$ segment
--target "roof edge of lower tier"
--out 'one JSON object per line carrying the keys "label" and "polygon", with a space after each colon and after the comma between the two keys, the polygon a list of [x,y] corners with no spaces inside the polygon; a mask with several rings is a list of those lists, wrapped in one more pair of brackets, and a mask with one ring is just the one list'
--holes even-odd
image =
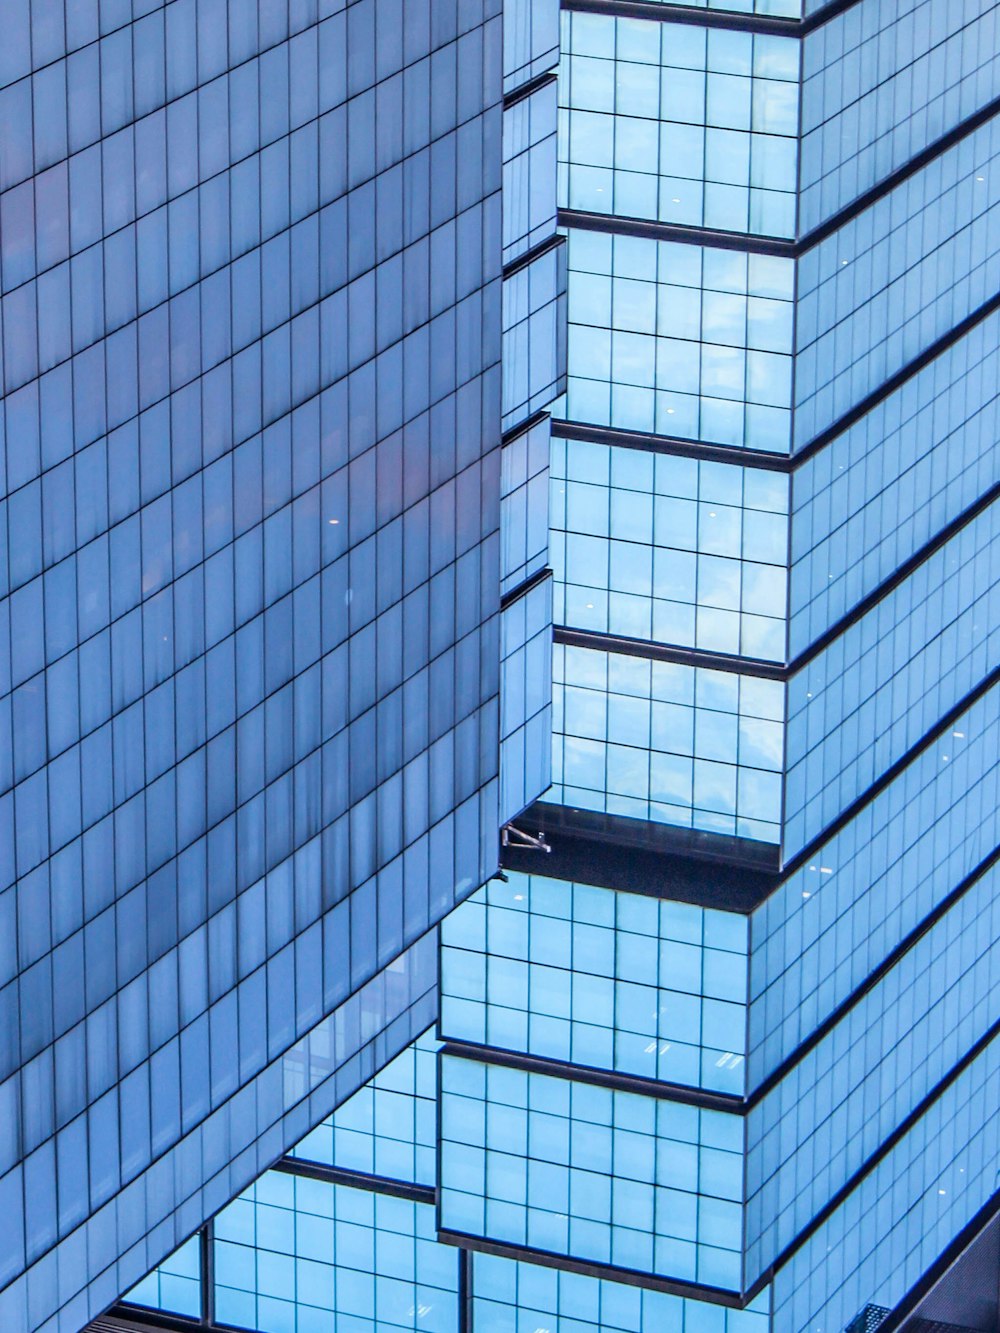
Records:
{"label": "roof edge of lower tier", "polygon": [[778,846],[731,835],[681,828],[625,816],[578,809],[539,800],[516,821],[526,830],[543,834],[550,853],[509,843],[503,850],[503,865],[508,870],[617,889],[750,915],[780,884],[782,879]]}
{"label": "roof edge of lower tier", "polygon": [[[804,866],[815,859],[826,843],[854,820],[915,761],[953,727],[958,719],[1000,682],[1000,664],[967,693],[803,848],[783,863],[778,845],[727,834],[696,830],[646,820],[539,801],[518,816],[518,825],[543,837],[549,851],[509,843],[503,848],[502,863],[505,869],[689,903],[703,907],[749,915]],[[971,873],[976,878],[983,866]]]}
{"label": "roof edge of lower tier", "polygon": [[662,22],[690,24],[706,27],[790,37],[802,37],[858,4],[861,0],[828,0],[813,12],[798,18],[794,17],[741,12],[719,8],[708,9],[702,5],[676,3],[671,0],[561,0],[563,10],[602,14],[628,18],[641,18]]}

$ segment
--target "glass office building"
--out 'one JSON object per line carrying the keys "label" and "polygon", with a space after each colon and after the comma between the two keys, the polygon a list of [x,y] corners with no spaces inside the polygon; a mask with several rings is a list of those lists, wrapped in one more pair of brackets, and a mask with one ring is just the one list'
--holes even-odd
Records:
{"label": "glass office building", "polygon": [[[925,1319],[993,1333],[1000,1286],[1000,1001],[996,985],[1000,698],[997,355],[1000,312],[999,7],[988,0],[702,0],[564,0],[557,76],[559,245],[540,194],[552,144],[552,4],[523,2],[504,7],[502,470],[504,768],[505,870],[453,910],[440,930],[438,1022],[238,1196],[105,1320],[300,1333],[433,1329],[435,1333],[887,1333]],[[558,391],[559,265],[567,267],[567,382],[549,424],[538,411]],[[528,742],[550,725],[553,751],[547,773]],[[551,702],[542,682],[552,597]],[[542,532],[538,496],[548,482],[549,532]]]}
{"label": "glass office building", "polygon": [[[548,785],[550,582],[545,580],[546,401],[560,391],[565,244],[554,241],[555,100],[549,137],[536,101],[523,101],[509,163],[503,157],[504,42],[499,0],[444,5],[396,0],[17,0],[4,7],[0,76],[0,377],[0,1328],[78,1330],[163,1259],[418,1035],[436,1014],[436,922],[498,868],[500,826]],[[543,24],[511,75],[526,82],[546,68]],[[510,172],[520,184],[520,222],[501,219],[500,188]],[[191,1286],[189,1243],[173,1288]]]}

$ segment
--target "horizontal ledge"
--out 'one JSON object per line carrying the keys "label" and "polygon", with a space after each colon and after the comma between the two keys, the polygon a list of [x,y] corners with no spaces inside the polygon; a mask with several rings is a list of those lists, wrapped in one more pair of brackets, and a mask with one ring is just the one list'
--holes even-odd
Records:
{"label": "horizontal ledge", "polygon": [[548,409],[540,409],[535,412],[509,429],[502,435],[501,444],[505,448],[546,420],[550,415]]}
{"label": "horizontal ledge", "polygon": [[952,540],[967,526],[1000,499],[1000,482],[997,482],[956,516],[908,557],[890,574],[796,656],[788,666],[789,675],[793,675],[811,663],[831,644],[878,605],[923,564]]}
{"label": "horizontal ledge", "polygon": [[438,1227],[438,1242],[499,1257],[529,1262],[536,1265],[703,1301],[736,1309],[743,1309],[750,1299],[722,1289],[700,1285],[696,1283],[664,1278],[606,1264],[581,1260],[526,1246],[512,1245]]}
{"label": "horizontal ledge", "polygon": [[557,214],[558,223],[561,227],[635,237],[647,240],[699,245],[714,248],[793,259],[798,256],[799,248],[797,241],[748,233],[682,225],[650,220],[559,207]]}
{"label": "horizontal ledge", "polygon": [[658,3],[654,0],[562,0],[562,8],[566,10],[645,19],[653,21],[696,25],[702,27],[790,37],[803,37],[856,4],[859,0],[833,0],[805,18],[786,17],[729,11],[675,3]]}
{"label": "horizontal ledge", "polygon": [[731,445],[561,419],[553,420],[553,435],[563,438],[578,438],[593,442],[660,453],[704,458],[732,465],[758,467],[770,470],[792,473],[856,424],[919,373],[972,332],[1000,309],[1000,291],[980,305],[895,372],[885,381],[790,454],[778,454]]}
{"label": "horizontal ledge", "polygon": [[695,440],[561,419],[552,422],[552,435],[557,438],[572,439],[670,456],[678,456],[721,463],[734,466],[749,467],[788,474],[794,471],[796,460],[788,454],[779,454],[757,449],[703,442]]}
{"label": "horizontal ledge", "polygon": [[536,588],[553,577],[553,570],[547,565],[537,571],[513,589],[501,597],[500,606],[501,613],[506,610],[520,599],[526,596]]}
{"label": "horizontal ledge", "polygon": [[[722,852],[712,859],[730,865],[743,865],[769,875],[769,882],[759,885],[748,906],[733,905],[729,910],[752,910],[780,884],[814,860],[828,842],[845,828],[902,773],[949,730],[962,715],[1000,682],[1000,667],[995,667],[961,698],[862,792],[784,864],[764,865],[763,853],[757,852],[754,862],[748,862],[747,858]],[[672,854],[682,859],[700,855],[679,844],[674,854],[666,833],[660,832],[661,850],[650,838],[640,841],[626,835],[616,838],[612,828],[617,823],[661,830],[672,829],[671,825],[652,824],[624,816],[613,816],[588,811],[575,813],[577,817],[585,816],[583,829],[565,825],[561,830],[570,836],[599,842],[609,840],[621,848],[643,848],[655,855]],[[515,858],[507,855],[503,864],[512,869],[541,869],[530,859],[525,867],[523,857]],[[769,848],[770,844],[732,838],[737,845],[746,842],[754,848]],[[540,803],[532,807],[532,812],[548,809],[563,810],[565,806],[550,806]],[[726,834],[704,834],[703,838],[724,838]],[[625,888],[625,882],[611,883],[608,888]],[[676,829],[676,834],[692,833],[690,829]],[[706,905],[725,906],[724,901]],[[597,821],[609,825],[606,830]],[[699,897],[687,901],[700,901]]]}
{"label": "horizontal ledge", "polygon": [[[642,881],[643,860],[637,844],[607,841],[628,824],[624,832],[638,838],[649,827],[642,821],[619,816],[594,816],[587,822],[583,813],[538,801],[525,815],[525,822],[539,825],[553,849],[544,859],[529,850],[504,849],[507,869],[585,883],[636,893],[649,893],[649,886]],[[765,844],[752,844],[723,835],[653,825],[652,832],[666,835],[653,853],[655,870],[668,879],[671,859],[686,856],[685,868],[689,878],[700,875],[716,890],[713,894],[678,893],[670,883],[668,897],[732,911],[750,912],[787,881],[788,873],[769,872],[762,864],[756,868],[745,858],[738,861],[730,844],[742,841],[745,849],[772,850]],[[805,1057],[1000,861],[1000,847],[996,848],[954,886],[800,1043],[745,1096],[748,1111],[766,1098]],[[564,841],[579,860],[591,839],[613,872],[609,875],[589,875],[586,864],[565,865]],[[743,905],[733,900],[740,887],[752,896]],[[720,844],[715,858],[707,854],[714,843]],[[684,848],[685,834],[692,846]]]}
{"label": "horizontal ledge", "polygon": [[730,654],[720,653],[623,636],[556,625],[553,630],[554,643],[598,651],[605,651],[652,660],[703,668],[776,681],[786,681],[790,673],[789,668],[783,664]]}
{"label": "horizontal ledge", "polygon": [[451,1040],[442,1034],[443,1045],[440,1054],[484,1064],[517,1070],[627,1093],[740,1115],[747,1109],[744,1097],[629,1074],[475,1043]]}
{"label": "horizontal ledge", "polygon": [[931,1109],[934,1105],[975,1061],[1000,1035],[1000,1018],[983,1032],[973,1045],[924,1096],[813,1217],[781,1251],[755,1281],[752,1292],[757,1292],[769,1283],[774,1277],[825,1223],[862,1183],[864,1179],[882,1162]]}
{"label": "horizontal ledge", "polygon": [[985,124],[1000,112],[1000,98],[995,98],[970,114],[872,186],[801,237],[797,244],[800,253],[804,253],[831,236],[838,230],[927,166],[944,153]]}
{"label": "horizontal ledge", "polygon": [[[938,1283],[944,1279],[1000,1212],[1000,1190],[996,1190],[965,1225],[878,1326],[878,1333],[893,1333],[902,1326],[916,1333],[920,1326],[916,1320],[911,1324],[907,1322],[925,1298],[931,1294]],[[931,1329],[936,1327],[948,1333],[949,1325],[930,1324]]]}
{"label": "horizontal ledge", "polygon": [[122,1299],[106,1313],[96,1318],[83,1329],[81,1333],[150,1333],[154,1330],[171,1330],[175,1333],[186,1333],[193,1331],[200,1333],[223,1333],[222,1327],[213,1323],[206,1323],[198,1317],[189,1317],[131,1303]]}
{"label": "horizontal ledge", "polygon": [[1000,308],[1000,292],[979,306],[902,367],[870,393],[793,453],[793,463],[796,467],[811,457],[857,423],[922,370],[966,336]]}
{"label": "horizontal ledge", "polygon": [[557,82],[557,72],[553,69],[536,76],[503,96],[502,106],[505,111],[525,100],[547,87]]}
{"label": "horizontal ledge", "polygon": [[565,245],[566,241],[565,236],[559,233],[554,233],[503,267],[501,275],[504,282],[543,257]]}
{"label": "horizontal ledge", "polygon": [[883,959],[771,1072],[747,1096],[747,1107],[751,1109],[766,1098],[781,1082],[793,1068],[831,1032],[869,992],[875,988],[899,963],[975,886],[1000,860],[999,846],[955,886]]}
{"label": "horizontal ledge", "polygon": [[292,1157],[286,1155],[273,1165],[272,1170],[334,1185],[340,1185],[365,1191],[383,1194],[417,1203],[433,1204],[437,1196],[433,1187],[347,1168],[341,1168],[303,1158]]}
{"label": "horizontal ledge", "polygon": [[943,736],[968,709],[1000,682],[1000,666],[997,666],[960,699],[931,727],[833,820],[783,865],[781,873],[782,880],[787,879],[815,858],[829,840],[838,834],[890,785],[908,767]]}
{"label": "horizontal ledge", "polygon": [[776,680],[788,681],[812,662],[837,639],[847,632],[937,553],[1000,499],[1000,482],[997,482],[951,520],[905,559],[902,563],[787,663],[772,663],[731,654],[714,653],[703,650],[564,626],[554,626],[554,641],[574,646],[617,652],[622,654]]}

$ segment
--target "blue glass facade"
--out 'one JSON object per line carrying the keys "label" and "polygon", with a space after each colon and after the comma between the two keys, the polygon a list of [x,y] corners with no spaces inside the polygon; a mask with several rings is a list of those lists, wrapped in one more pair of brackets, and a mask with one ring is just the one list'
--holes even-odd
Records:
{"label": "blue glass facade", "polygon": [[560,96],[563,111],[561,205],[573,209],[711,228],[790,236],[795,234],[800,88],[800,43],[793,38],[668,22],[652,24],[614,16],[613,10],[605,14],[567,12],[564,23]]}
{"label": "blue glass facade", "polygon": [[[537,431],[501,465],[501,436],[561,391],[563,246],[552,243],[555,134],[554,86],[504,112],[504,62],[537,76],[558,42],[557,10],[504,25],[498,0],[450,6],[355,0],[16,3],[0,55],[0,389],[0,1200],[11,1225],[0,1228],[0,1323],[6,1330],[75,1330],[113,1301],[425,1026],[432,1012],[437,920],[497,869],[502,800],[515,814],[548,784],[548,601],[513,596],[545,560],[536,493],[546,487]],[[163,1300],[191,1279],[185,1249],[157,1278]],[[506,173],[524,205],[515,225],[499,204]],[[519,518],[501,550],[501,505]]]}
{"label": "blue glass facade", "polygon": [[509,884],[493,881],[447,917],[441,932],[441,1036],[446,1039],[723,1092],[741,1093],[744,1089],[748,987],[747,921],[732,913],[512,871]]}
{"label": "blue glass facade", "polygon": [[612,445],[610,449],[584,440],[560,439],[553,442],[551,521],[557,622],[592,631],[780,661],[785,657],[786,633],[789,480],[784,474],[704,460],[669,458]]}
{"label": "blue glass facade", "polygon": [[[533,1276],[554,1263],[582,1282],[638,1285],[694,1307],[707,1326],[720,1327],[730,1298],[781,1330],[837,1332],[867,1307],[902,1321],[909,1291],[994,1195],[997,1165],[979,1111],[999,1015],[990,978],[995,823],[996,555],[992,548],[998,414],[992,365],[999,247],[994,169],[996,7],[858,3],[777,10],[744,5],[661,8],[565,7],[560,75],[560,218],[568,237],[568,380],[553,432],[550,511],[554,598],[553,786],[524,825],[541,828],[553,854],[509,853],[510,883],[490,885],[448,918],[442,944],[441,1222],[460,1242]],[[659,1127],[711,1114],[740,1126],[738,1190],[688,1168]],[[730,951],[709,965],[713,919],[726,921]],[[674,935],[679,909],[703,923],[681,946]],[[558,1294],[527,1308],[564,1318]],[[604,1303],[591,1322],[619,1327]],[[536,1119],[564,1120],[547,1138]]]}
{"label": "blue glass facade", "polygon": [[779,256],[749,255],[726,249],[576,229],[569,233],[569,342],[566,414],[571,421],[759,449],[788,451],[791,425],[795,264]]}
{"label": "blue glass facade", "polygon": [[739,1116],[516,1069],[508,1069],[444,1055],[441,1062],[439,1216],[443,1230],[639,1272],[663,1273],[714,1288],[740,1287],[743,1186],[743,1126]]}
{"label": "blue glass facade", "polygon": [[504,870],[448,913],[438,936],[438,1023],[217,1216],[194,1267],[183,1249],[130,1294],[133,1303],[262,1330],[433,1328],[441,1333],[844,1333],[903,1332],[925,1289],[1000,1205],[996,1113],[1000,682],[996,352],[1000,278],[996,2],[853,0],[708,0],[690,5],[566,0],[559,37],[554,4],[518,0],[503,11],[500,415],[499,793]]}
{"label": "blue glass facade", "polygon": [[447,1333],[455,1327],[458,1301],[455,1253],[436,1242],[433,1205],[270,1171],[222,1213],[215,1223],[216,1315],[225,1324],[300,1333],[343,1326],[418,1329]]}

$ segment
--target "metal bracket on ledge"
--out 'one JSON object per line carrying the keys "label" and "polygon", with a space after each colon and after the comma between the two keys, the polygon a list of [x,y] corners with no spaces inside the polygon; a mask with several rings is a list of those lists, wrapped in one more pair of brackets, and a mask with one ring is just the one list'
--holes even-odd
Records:
{"label": "metal bracket on ledge", "polygon": [[527,848],[548,853],[552,850],[541,830],[535,836],[517,828],[514,824],[510,823],[502,827],[502,843],[504,847],[511,846]]}

